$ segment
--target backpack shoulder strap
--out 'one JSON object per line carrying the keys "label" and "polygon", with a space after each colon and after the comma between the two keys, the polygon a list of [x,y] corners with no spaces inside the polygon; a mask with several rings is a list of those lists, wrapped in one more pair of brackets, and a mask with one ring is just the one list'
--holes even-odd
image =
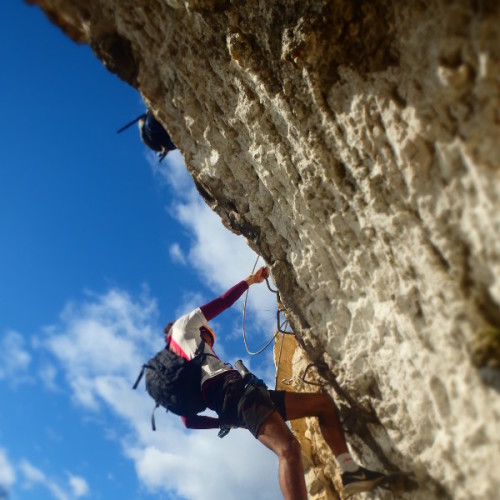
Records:
{"label": "backpack shoulder strap", "polygon": [[161,405],[157,402],[153,409],[151,417],[151,423],[153,432],[154,431],[156,431],[156,428],[154,415],[155,411],[155,410]]}
{"label": "backpack shoulder strap", "polygon": [[205,343],[204,339],[202,339],[200,344],[197,349],[196,348],[195,354],[193,359],[202,354],[204,354],[204,351]]}
{"label": "backpack shoulder strap", "polygon": [[144,374],[146,368],[154,369],[155,368],[150,365],[146,364],[144,364],[136,381],[133,386],[133,389],[136,390]]}

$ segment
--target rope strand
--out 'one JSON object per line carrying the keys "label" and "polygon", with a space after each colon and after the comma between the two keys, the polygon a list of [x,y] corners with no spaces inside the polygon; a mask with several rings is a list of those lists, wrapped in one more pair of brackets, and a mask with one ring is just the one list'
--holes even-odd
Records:
{"label": "rope strand", "polygon": [[[254,356],[262,353],[274,340],[278,333],[277,331],[272,337],[262,348],[257,351],[251,351],[248,345],[246,337],[245,321],[246,317],[246,309],[249,292],[248,288],[245,295],[243,310],[242,328],[244,344],[247,352],[249,355]],[[252,274],[254,273],[258,262],[260,257],[258,255],[252,270]],[[278,292],[271,289],[271,288],[266,277],[266,282],[268,287],[270,291],[277,294]]]}

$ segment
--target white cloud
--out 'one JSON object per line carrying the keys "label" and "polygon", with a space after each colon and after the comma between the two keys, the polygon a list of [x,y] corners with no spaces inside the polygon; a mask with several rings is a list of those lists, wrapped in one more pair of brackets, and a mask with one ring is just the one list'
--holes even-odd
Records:
{"label": "white cloud", "polygon": [[178,263],[184,265],[186,264],[186,258],[183,253],[178,243],[175,243],[171,245],[169,249],[169,253],[171,258],[174,263]]}
{"label": "white cloud", "polygon": [[160,335],[153,331],[158,312],[156,302],[145,294],[135,303],[127,293],[117,290],[112,290],[102,296],[90,295],[91,300],[79,305],[71,304],[67,306],[61,315],[61,325],[47,329],[48,337],[45,345],[62,364],[69,384],[73,390],[73,396],[80,404],[94,409],[98,408],[100,396],[96,384],[100,376],[113,376],[132,378],[134,373],[140,369],[144,360],[140,353],[149,348],[150,353],[158,348]]}
{"label": "white cloud", "polygon": [[250,273],[255,257],[243,238],[235,235],[226,229],[222,224],[218,215],[211,211],[201,198],[193,196],[189,201],[177,204],[175,208],[175,217],[193,233],[193,243],[189,252],[189,260],[191,264],[203,277],[207,282],[220,288],[227,288]]}
{"label": "white cloud", "polygon": [[19,465],[19,469],[23,477],[25,489],[31,489],[37,485],[45,488],[51,493],[52,497],[58,500],[69,500],[76,499],[89,494],[90,490],[88,483],[83,477],[68,473],[67,478],[68,484],[63,484],[47,476],[45,472],[35,466],[27,460],[22,460]]}
{"label": "white cloud", "polygon": [[69,474],[68,480],[73,493],[75,497],[79,498],[88,494],[90,490],[89,486],[86,480],[79,476]]}
{"label": "white cloud", "polygon": [[[175,310],[175,316],[179,317],[200,306],[203,302],[203,297],[201,293],[197,292],[184,292],[180,298],[179,304]],[[176,318],[171,318],[172,321]]]}
{"label": "white cloud", "polygon": [[29,482],[39,483],[40,482],[45,482],[46,478],[45,474],[39,469],[33,466],[29,461],[23,460],[20,465],[21,472],[23,473],[25,479]]}
{"label": "white cloud", "polygon": [[0,448],[0,498],[7,497],[10,489],[15,482],[16,476],[14,468],[11,464],[8,458],[6,450]]}
{"label": "white cloud", "polygon": [[50,390],[53,391],[59,390],[56,383],[57,370],[55,366],[51,364],[46,364],[39,369],[39,375],[45,387]]}
{"label": "white cloud", "polygon": [[[257,497],[262,500],[279,498],[277,462],[269,451],[264,449],[246,430],[234,430],[221,441],[214,432],[199,432],[185,437],[181,444],[185,449],[184,456],[177,451],[178,446],[163,450],[155,446],[149,446],[140,450],[131,450],[135,458],[138,475],[152,491],[162,489],[166,476],[170,477],[172,489],[185,498],[195,498],[201,500],[217,500],[252,499]],[[190,460],[182,463],[182,458]]]}
{"label": "white cloud", "polygon": [[13,331],[7,331],[0,341],[0,379],[9,379],[13,384],[26,379],[26,373],[31,361],[31,356],[25,348],[25,341],[20,333]]}
{"label": "white cloud", "polygon": [[55,481],[47,477],[43,471],[34,466],[28,460],[24,460],[20,463],[19,467],[25,479],[25,488],[29,488],[36,484],[40,485],[48,489],[53,497],[57,500],[70,500],[70,495],[66,493],[62,487]]}
{"label": "white cloud", "polygon": [[148,159],[152,167],[155,174],[159,177],[160,181],[169,185],[173,188],[175,197],[178,198],[189,196],[193,188],[193,183],[192,179],[187,172],[182,155],[178,150],[169,153],[162,163],[153,160],[154,156],[149,154]]}

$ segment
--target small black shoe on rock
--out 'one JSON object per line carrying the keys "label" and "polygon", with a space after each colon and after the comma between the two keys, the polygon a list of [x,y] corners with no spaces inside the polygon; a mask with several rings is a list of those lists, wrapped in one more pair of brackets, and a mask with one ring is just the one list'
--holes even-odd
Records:
{"label": "small black shoe on rock", "polygon": [[343,473],[342,478],[344,497],[347,498],[357,493],[369,491],[371,490],[383,482],[386,478],[385,474],[369,470],[359,466],[358,470]]}

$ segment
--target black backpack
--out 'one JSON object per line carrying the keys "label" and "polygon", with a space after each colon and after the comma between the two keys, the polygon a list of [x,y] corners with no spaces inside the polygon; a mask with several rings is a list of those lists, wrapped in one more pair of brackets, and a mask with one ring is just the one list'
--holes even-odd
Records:
{"label": "black backpack", "polygon": [[168,133],[161,124],[161,123],[157,121],[152,112],[148,110],[140,124],[140,133],[142,141],[151,149],[161,154],[160,162],[165,157],[168,152],[176,149],[176,147],[172,141]]}
{"label": "black backpack", "polygon": [[169,152],[177,149],[169,135],[160,122],[158,122],[150,110],[146,110],[146,112],[117,130],[118,135],[139,121],[140,136],[143,143],[158,154],[159,160],[161,162]]}
{"label": "black backpack", "polygon": [[144,365],[133,387],[135,390],[146,372],[146,390],[156,403],[152,416],[152,428],[156,431],[154,412],[158,406],[163,406],[167,410],[181,416],[193,416],[207,408],[201,394],[201,365],[207,355],[203,353],[205,344],[203,340],[195,354],[194,358],[189,361],[166,348],[159,352]]}

